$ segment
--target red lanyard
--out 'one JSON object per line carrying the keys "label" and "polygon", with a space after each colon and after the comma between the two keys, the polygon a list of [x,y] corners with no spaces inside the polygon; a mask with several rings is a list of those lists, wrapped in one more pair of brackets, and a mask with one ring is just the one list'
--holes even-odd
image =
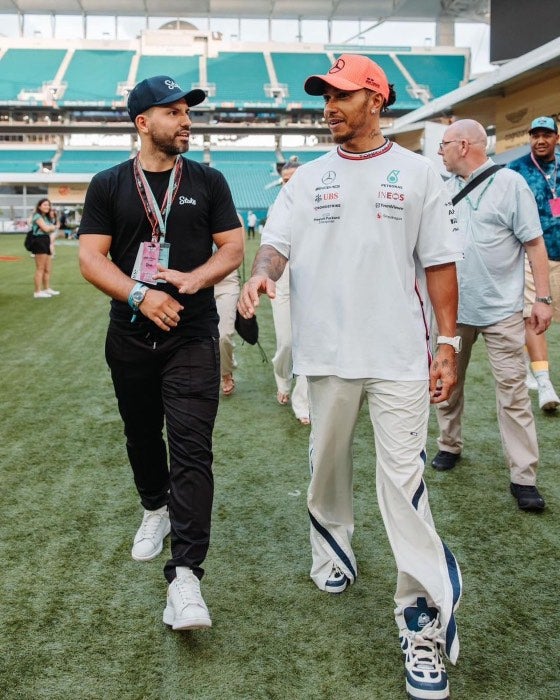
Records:
{"label": "red lanyard", "polygon": [[553,198],[556,198],[557,169],[558,165],[555,155],[554,159],[555,164],[553,174],[554,176],[553,183],[550,182],[552,175],[547,175],[537,161],[532,152],[531,153],[531,158],[535,166],[540,172],[543,176],[551,193]]}
{"label": "red lanyard", "polygon": [[169,177],[168,187],[161,208],[158,204],[139,162],[139,156],[137,155],[134,160],[133,166],[136,185],[148,219],[152,228],[152,242],[159,242],[161,237],[164,242],[166,231],[167,221],[171,207],[180,185],[183,167],[183,159],[179,154]]}

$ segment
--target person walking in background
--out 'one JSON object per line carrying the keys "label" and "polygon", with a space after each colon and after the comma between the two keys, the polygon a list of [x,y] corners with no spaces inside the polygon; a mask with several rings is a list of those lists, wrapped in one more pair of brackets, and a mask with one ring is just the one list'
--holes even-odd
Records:
{"label": "person walking in background", "polygon": [[[235,390],[235,381],[233,375],[233,370],[236,365],[234,355],[235,344],[234,342],[236,311],[240,290],[239,270],[236,269],[214,285],[214,292],[219,320],[218,330],[219,336],[221,387],[223,396],[230,396]],[[245,236],[243,219],[238,215],[240,224],[243,229],[243,241],[245,240]]]}
{"label": "person walking in background", "polygon": [[[128,455],[144,513],[133,543],[132,558],[138,561],[150,561],[162,551],[163,541],[171,530],[171,556],[163,570],[169,586],[163,621],[175,630],[210,628],[212,620],[200,591],[203,563],[209,548],[213,494],[212,435],[218,406],[220,378],[218,324],[213,285],[239,266],[243,256],[243,236],[229,188],[221,172],[181,156],[188,150],[191,125],[190,108],[206,99],[203,90],[185,91],[169,76],[155,76],[139,82],[128,97],[128,110],[142,144],[136,157],[95,175],[87,191],[79,237],[79,258],[82,275],[112,299],[105,350],[124,427]],[[162,432],[165,423],[170,462]]]}
{"label": "person walking in background", "polygon": [[33,232],[33,241],[31,253],[34,257],[35,263],[34,286],[34,298],[48,298],[59,295],[59,291],[52,289],[50,285],[50,278],[52,270],[52,256],[51,237],[56,229],[56,224],[52,222],[50,218],[51,204],[47,197],[39,200],[32,216],[31,225]]}
{"label": "person walking in background", "polygon": [[58,234],[59,226],[60,224],[57,210],[51,206],[49,213],[49,219],[50,223],[54,226],[54,231],[50,235],[50,246],[51,254],[54,259],[55,255],[55,244]]}
{"label": "person walking in background", "polygon": [[[288,404],[291,397],[291,403],[294,414],[301,424],[306,425],[310,424],[309,411],[309,403],[307,393],[307,378],[301,374],[296,377],[293,394],[291,392],[293,380],[292,341],[291,318],[290,311],[289,266],[286,266],[283,273],[276,283],[276,295],[271,301],[276,341],[276,351],[272,361],[273,368],[277,389],[277,401],[282,405]],[[296,155],[292,156],[283,166],[281,172],[282,185],[286,184],[301,164]]]}
{"label": "person walking in background", "polygon": [[[554,118],[543,116],[533,120],[529,131],[530,139],[530,153],[509,163],[508,167],[524,177],[535,197],[548,258],[551,296],[543,297],[543,302],[552,305],[554,321],[560,321],[560,180],[558,176],[560,157],[556,151],[559,140],[558,126]],[[527,369],[527,383],[529,388],[538,390],[539,407],[545,411],[555,411],[560,405],[560,400],[550,379],[547,341],[545,333],[536,334],[530,322],[532,306],[535,302],[535,284],[530,266],[526,258],[525,263],[525,304],[524,311],[527,353],[530,364]]]}
{"label": "person walking in background", "polygon": [[249,211],[247,217],[247,234],[249,239],[255,239],[255,230],[258,222],[256,214],[252,211]]}
{"label": "person walking in background", "polygon": [[441,471],[452,469],[460,458],[463,446],[462,429],[465,377],[473,346],[480,334],[484,338],[496,388],[497,414],[502,444],[510,474],[510,491],[523,511],[543,511],[545,503],[536,486],[536,471],[539,456],[535,423],[525,378],[524,348],[525,326],[523,319],[524,253],[528,258],[534,279],[537,296],[527,323],[538,336],[549,327],[552,313],[550,305],[542,300],[550,295],[547,256],[534,197],[523,178],[511,170],[499,168],[486,156],[487,136],[481,123],[469,119],[457,121],[446,129],[439,150],[446,168],[454,176],[445,183],[453,197],[480,176],[476,185],[456,205],[456,214],[465,239],[465,258],[457,264],[459,287],[458,335],[462,338],[462,351],[459,356],[457,386],[449,401],[438,404],[436,413],[440,430],[438,441],[439,450],[432,462],[434,468]]}
{"label": "person walking in background", "polygon": [[[448,699],[448,680],[442,656],[445,652],[454,664],[460,651],[454,616],[461,594],[461,576],[457,561],[436,532],[423,479],[430,399],[436,403],[448,399],[456,380],[456,323],[457,289],[455,261],[462,257],[461,243],[450,218],[451,209],[440,177],[429,160],[388,141],[380,131],[379,113],[396,99],[381,67],[365,56],[346,54],[339,57],[326,75],[312,76],[304,83],[307,94],[324,96],[324,118],[338,148],[300,167],[282,189],[271,210],[250,278],[241,291],[239,310],[247,319],[253,315],[263,292],[274,299],[275,284],[288,264],[290,271],[294,372],[307,376],[311,414],[310,457],[311,479],[307,497],[312,555],[311,578],[321,591],[340,594],[357,579],[357,563],[353,548],[352,442],[360,407],[367,400],[374,431],[377,461],[376,480],[379,505],[398,569],[395,612],[405,664],[406,688],[411,698],[426,700]],[[422,300],[416,278],[416,261],[422,266],[441,334],[431,365]]]}

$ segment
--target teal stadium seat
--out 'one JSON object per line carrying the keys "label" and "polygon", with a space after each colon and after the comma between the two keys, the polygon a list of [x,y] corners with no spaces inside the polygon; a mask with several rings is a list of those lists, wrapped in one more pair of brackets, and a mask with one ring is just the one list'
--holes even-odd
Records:
{"label": "teal stadium seat", "polygon": [[51,82],[54,78],[60,65],[66,54],[66,49],[43,49],[39,50],[31,49],[8,49],[0,60],[0,102],[17,101],[21,90],[39,91],[45,82]]}
{"label": "teal stadium seat", "polygon": [[125,160],[130,157],[130,151],[126,150],[64,150],[56,166],[56,173],[84,173],[93,174],[105,169],[109,168]]}
{"label": "teal stadium seat", "polygon": [[398,54],[399,59],[416,83],[429,86],[430,92],[433,98],[439,97],[461,86],[465,80],[466,60],[465,55],[429,55],[407,54]]}
{"label": "teal stadium seat", "polygon": [[211,154],[211,165],[223,173],[230,187],[235,205],[238,210],[253,209],[262,209],[267,210],[277,196],[277,188],[267,188],[277,177],[275,166],[276,159],[274,153],[270,151],[253,151],[249,152],[233,151],[216,151]]}
{"label": "teal stadium seat", "polygon": [[43,162],[52,161],[55,155],[55,150],[50,151],[44,150],[30,150],[8,149],[4,146],[0,151],[0,172],[7,173],[35,173],[40,172]]}
{"label": "teal stadium seat", "polygon": [[278,83],[288,85],[288,95],[285,99],[286,103],[296,102],[304,106],[316,106],[322,104],[322,98],[308,95],[304,90],[303,86],[307,77],[314,74],[325,74],[331,65],[329,58],[325,53],[300,53],[272,52],[271,56],[275,69]]}
{"label": "teal stadium seat", "polygon": [[105,50],[76,50],[63,77],[68,86],[59,103],[64,106],[89,105],[110,107],[116,101],[122,101],[123,97],[117,94],[118,84],[127,82],[132,59],[135,51]]}
{"label": "teal stadium seat", "polygon": [[191,90],[193,85],[200,83],[199,64],[199,56],[147,56],[143,55],[140,59],[136,77],[136,84],[146,78],[158,75],[167,75],[175,79],[180,86],[185,90]]}
{"label": "teal stadium seat", "polygon": [[[278,195],[279,187],[271,185],[278,181],[278,174],[276,168],[276,158],[274,153],[270,151],[216,151],[211,154],[212,166],[221,171],[226,178],[231,189],[235,205],[239,210],[254,209],[268,210]],[[303,164],[322,154],[317,152],[286,151],[284,155],[287,160],[292,155],[297,155]]]}
{"label": "teal stadium seat", "polygon": [[266,97],[264,86],[270,83],[270,78],[262,52],[241,53],[231,52],[222,52],[217,57],[207,58],[207,70],[208,82],[216,85],[216,95],[210,100],[219,105],[225,103],[232,103],[239,107],[249,104],[256,103],[267,105],[274,105],[274,99]]}

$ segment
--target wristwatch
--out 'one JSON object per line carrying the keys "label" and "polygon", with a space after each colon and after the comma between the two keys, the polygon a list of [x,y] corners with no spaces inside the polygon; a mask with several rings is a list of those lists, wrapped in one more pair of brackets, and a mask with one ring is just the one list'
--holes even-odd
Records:
{"label": "wristwatch", "polygon": [[455,353],[459,353],[461,349],[462,344],[462,340],[461,336],[448,337],[446,336],[437,336],[436,343],[437,345],[446,344],[450,345],[455,349]]}
{"label": "wristwatch", "polygon": [[137,312],[140,305],[144,299],[149,287],[139,282],[134,285],[131,291],[128,298],[128,303],[134,312]]}
{"label": "wristwatch", "polygon": [[553,301],[552,296],[548,295],[550,296],[544,297],[535,297],[535,302],[539,302],[544,303],[548,305],[552,305]]}

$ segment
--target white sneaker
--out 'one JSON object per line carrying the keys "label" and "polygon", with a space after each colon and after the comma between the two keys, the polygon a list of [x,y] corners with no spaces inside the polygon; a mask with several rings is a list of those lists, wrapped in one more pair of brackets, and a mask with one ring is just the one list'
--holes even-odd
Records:
{"label": "white sneaker", "polygon": [[544,411],[555,411],[560,405],[560,400],[556,393],[550,380],[548,379],[540,379],[538,382],[538,389],[539,407]]}
{"label": "white sneaker", "polygon": [[407,694],[413,700],[449,700],[449,689],[447,673],[443,662],[442,653],[443,643],[440,637],[441,631],[433,610],[427,607],[425,598],[418,598],[419,607],[413,607],[405,609],[405,617],[408,627],[401,631],[400,642],[404,656]]}
{"label": "white sneaker", "polygon": [[44,290],[47,293],[51,296],[55,296],[60,295],[60,291],[54,290],[52,288],[48,288]]}
{"label": "white sneaker", "polygon": [[167,506],[164,506],[152,512],[145,509],[142,522],[135,536],[133,546],[131,553],[133,559],[137,561],[148,561],[159,555],[162,551],[164,538],[170,533],[170,521]]}
{"label": "white sneaker", "polygon": [[348,583],[348,579],[344,573],[339,568],[336,564],[333,564],[331,572],[325,584],[325,591],[332,594],[342,593],[347,587]]}
{"label": "white sneaker", "polygon": [[538,390],[538,383],[535,377],[532,372],[528,370],[526,377],[525,383],[528,389],[534,391]]}
{"label": "white sneaker", "polygon": [[163,622],[176,630],[206,629],[212,626],[211,618],[200,591],[200,581],[189,567],[176,567],[176,577],[168,587],[167,604],[163,614]]}
{"label": "white sneaker", "polygon": [[49,293],[45,290],[37,292],[34,292],[34,298],[51,298],[51,294]]}

